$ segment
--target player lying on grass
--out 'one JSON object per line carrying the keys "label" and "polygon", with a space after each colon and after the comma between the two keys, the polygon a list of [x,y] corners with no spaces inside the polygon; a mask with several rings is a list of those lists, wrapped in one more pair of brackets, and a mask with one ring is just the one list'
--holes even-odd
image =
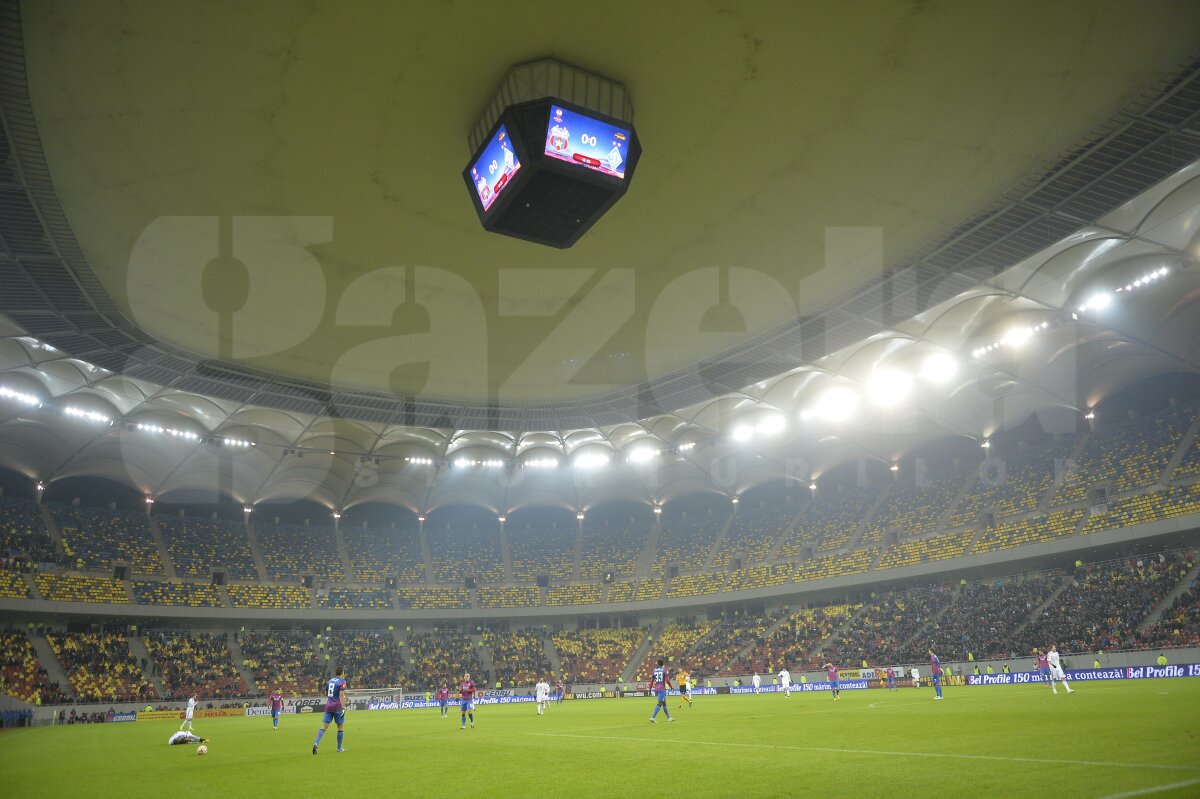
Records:
{"label": "player lying on grass", "polygon": [[180,730],[171,735],[168,742],[171,745],[206,743],[208,739],[203,738],[196,735],[192,732]]}

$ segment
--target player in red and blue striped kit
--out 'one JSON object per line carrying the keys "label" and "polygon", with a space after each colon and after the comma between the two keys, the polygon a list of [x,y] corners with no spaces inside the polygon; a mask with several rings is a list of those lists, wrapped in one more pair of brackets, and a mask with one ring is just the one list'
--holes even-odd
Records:
{"label": "player in red and blue striped kit", "polygon": [[460,706],[462,722],[459,729],[465,729],[468,716],[470,719],[470,725],[472,729],[475,727],[473,712],[474,708],[474,699],[476,692],[476,686],[469,673],[465,673],[462,681],[460,685]]}
{"label": "player in red and blue striped kit", "polygon": [[942,693],[942,668],[938,657],[931,648],[928,651],[930,658],[932,674],[932,681],[936,694],[935,699],[939,700],[943,698]]}
{"label": "player in red and blue striped kit", "polygon": [[833,700],[838,701],[840,693],[839,667],[831,663],[826,663],[823,667],[827,672],[827,678]]}
{"label": "player in red and blue striped kit", "polygon": [[665,713],[669,722],[673,721],[666,704],[667,690],[672,687],[670,680],[664,665],[664,661],[660,659],[657,663],[657,667],[653,670],[650,687],[656,698],[657,702],[650,721],[656,724],[656,717],[660,710]]}
{"label": "player in red and blue striped kit", "polygon": [[277,730],[279,725],[279,717],[283,709],[283,695],[276,689],[269,697],[269,705],[273,722],[273,729]]}
{"label": "player in red and blue striped kit", "polygon": [[312,754],[316,755],[321,741],[331,722],[336,722],[337,730],[337,752],[344,752],[343,744],[344,732],[344,719],[345,695],[348,685],[344,677],[343,667],[339,665],[335,670],[335,675],[327,682],[326,703],[323,725],[317,732],[316,739],[312,747]]}

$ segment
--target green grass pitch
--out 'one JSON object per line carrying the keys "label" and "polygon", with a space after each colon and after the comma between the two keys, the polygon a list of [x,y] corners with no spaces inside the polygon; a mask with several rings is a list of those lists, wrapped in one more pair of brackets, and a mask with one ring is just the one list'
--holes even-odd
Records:
{"label": "green grass pitch", "polygon": [[1034,685],[947,688],[945,701],[935,702],[930,688],[844,692],[836,703],[826,694],[697,697],[692,708],[668,704],[676,722],[649,724],[653,699],[567,701],[538,718],[532,704],[480,707],[475,730],[460,730],[457,710],[446,720],[434,709],[347,713],[345,754],[336,754],[332,727],[316,758],[309,752],[319,716],[284,716],[276,733],[267,717],[200,720],[197,731],[210,739],[210,754],[198,758],[193,746],[167,747],[166,740],[178,724],[164,721],[19,730],[0,736],[0,784],[10,797],[120,796],[125,797],[283,797],[338,796],[348,799],[442,796],[619,797],[968,797],[1048,795],[1078,797],[1200,797],[1200,679],[1081,684],[1071,696]]}

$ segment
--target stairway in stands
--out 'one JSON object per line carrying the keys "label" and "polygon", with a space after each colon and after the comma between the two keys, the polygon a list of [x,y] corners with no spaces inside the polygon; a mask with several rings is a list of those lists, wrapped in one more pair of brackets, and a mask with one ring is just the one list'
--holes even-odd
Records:
{"label": "stairway in stands", "polygon": [[233,664],[242,678],[253,691],[257,693],[257,688],[255,682],[253,673],[245,664],[246,658],[238,640],[236,634],[232,629],[227,632],[227,643]]}
{"label": "stairway in stands", "polygon": [[153,540],[158,551],[158,555],[164,570],[164,576],[169,579],[173,580],[177,578],[177,573],[162,534],[161,529],[152,514],[148,516],[148,526]]}
{"label": "stairway in stands", "polygon": [[642,664],[649,653],[655,636],[661,634],[662,624],[655,624],[643,637],[620,675],[620,683],[632,683],[638,669]]}
{"label": "stairway in stands", "polygon": [[70,696],[74,696],[70,681],[54,653],[53,649],[44,635],[36,635],[30,634],[28,637],[42,666],[46,669],[48,678],[52,682],[57,682],[63,692]]}
{"label": "stairway in stands", "polygon": [[160,676],[154,673],[154,661],[147,648],[143,639],[139,636],[127,636],[127,641],[131,654],[140,664],[144,659],[147,665],[142,671],[145,678],[154,688],[160,697],[167,697],[169,693]]}

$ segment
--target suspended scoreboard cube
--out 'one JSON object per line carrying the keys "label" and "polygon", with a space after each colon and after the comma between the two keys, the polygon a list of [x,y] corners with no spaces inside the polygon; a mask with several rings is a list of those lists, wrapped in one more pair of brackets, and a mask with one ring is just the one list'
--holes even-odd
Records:
{"label": "suspended scoreboard cube", "polygon": [[559,248],[569,248],[626,193],[642,151],[632,121],[632,107],[622,86],[550,59],[513,67],[469,137],[473,153],[463,175],[478,216],[485,230]]}

